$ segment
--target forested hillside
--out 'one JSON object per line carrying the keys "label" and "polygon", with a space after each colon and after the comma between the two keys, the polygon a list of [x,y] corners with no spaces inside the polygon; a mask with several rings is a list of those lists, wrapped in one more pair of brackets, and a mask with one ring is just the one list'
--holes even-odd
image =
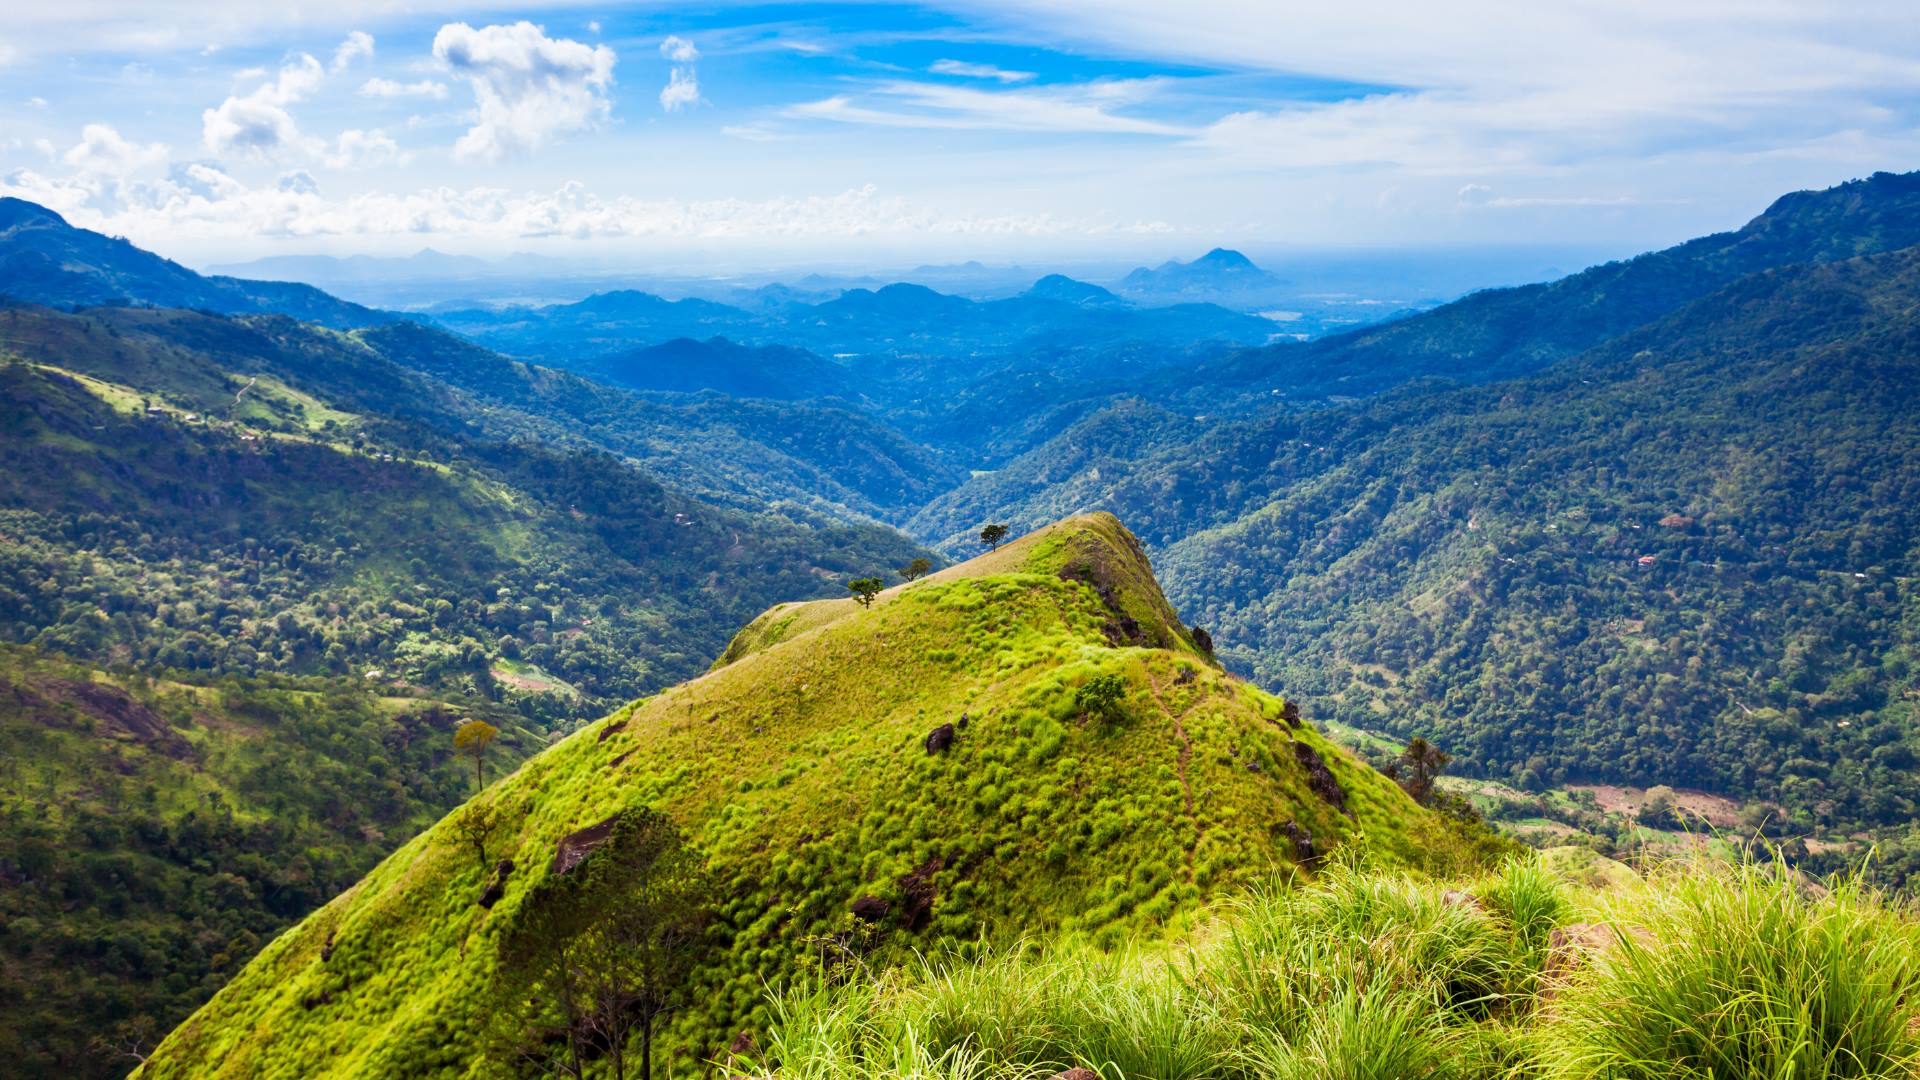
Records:
{"label": "forested hillside", "polygon": [[[899,535],[871,526],[723,509],[675,492],[584,438],[546,444],[518,436],[560,423],[538,413],[504,413],[461,389],[398,365],[366,345],[282,322],[253,325],[201,314],[108,309],[80,315],[13,307],[0,315],[9,353],[0,367],[8,439],[1,443],[0,635],[85,657],[214,671],[314,673],[379,672],[514,702],[526,715],[556,724],[685,677],[702,668],[740,621],[775,598],[839,590],[842,579],[905,563],[919,552]],[[502,361],[504,372],[529,382],[541,375]]]}
{"label": "forested hillside", "polygon": [[3,645],[0,655],[0,860],[0,1044],[8,1076],[54,1078],[123,1076],[168,1028],[210,996],[280,930],[354,881],[383,855],[471,794],[474,768],[452,752],[456,724],[487,715],[504,729],[486,753],[489,773],[504,773],[544,744],[496,708],[352,679],[218,678],[165,670],[97,669],[26,648]]}
{"label": "forested hillside", "polygon": [[1037,516],[1074,504],[1103,506],[1141,522],[1175,598],[1214,632],[1223,656],[1261,678],[1297,688],[1321,714],[1369,728],[1435,737],[1471,770],[1535,787],[1576,778],[1685,785],[1782,803],[1797,822],[1853,827],[1910,821],[1920,749],[1915,723],[1920,431],[1910,404],[1920,396],[1920,252],[1911,250],[1754,276],[1539,376],[1477,388],[1408,387],[1366,404],[1206,426],[1135,403],[1085,422],[1029,463],[1025,490],[1001,478],[1002,505],[953,512],[952,523],[1023,503]]}

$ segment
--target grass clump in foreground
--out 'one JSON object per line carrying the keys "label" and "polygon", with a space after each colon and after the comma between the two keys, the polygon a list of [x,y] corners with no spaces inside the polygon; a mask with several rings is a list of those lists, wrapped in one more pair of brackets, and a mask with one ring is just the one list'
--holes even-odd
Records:
{"label": "grass clump in foreground", "polygon": [[1530,856],[1478,880],[1448,883],[1352,865],[1334,866],[1311,883],[1252,894],[1202,943],[1169,950],[1103,952],[1071,945],[1003,951],[981,960],[926,959],[915,974],[879,973],[838,986],[811,985],[780,997],[767,1043],[755,1062],[735,1060],[732,1070],[780,1080],[1044,1078],[1070,1068],[1092,1069],[1108,1080],[1586,1078],[1908,1078],[1920,1076],[1920,928],[1911,909],[1849,882],[1827,893],[1767,860],[1728,865],[1692,860],[1655,869],[1632,888],[1603,897],[1564,883]]}

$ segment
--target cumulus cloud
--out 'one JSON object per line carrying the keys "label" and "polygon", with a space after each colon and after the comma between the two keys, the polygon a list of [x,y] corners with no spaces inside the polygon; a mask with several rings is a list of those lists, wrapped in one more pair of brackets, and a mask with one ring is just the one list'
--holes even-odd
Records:
{"label": "cumulus cloud", "polygon": [[994,65],[961,61],[950,59],[940,59],[927,68],[932,73],[979,79],[989,79],[1008,84],[1030,81],[1036,77],[1035,73],[1022,71],[1002,69]]}
{"label": "cumulus cloud", "polygon": [[396,142],[382,131],[353,129],[341,132],[337,138],[334,150],[327,155],[325,161],[331,169],[364,169],[404,161],[405,156]]}
{"label": "cumulus cloud", "polygon": [[311,154],[319,144],[303,135],[287,107],[304,99],[321,84],[325,71],[313,55],[301,53],[283,65],[276,77],[247,94],[230,96],[219,106],[203,111],[203,144],[214,154],[237,152],[259,157],[270,157],[292,148]]}
{"label": "cumulus cloud", "polygon": [[342,71],[355,60],[361,58],[372,58],[374,51],[374,38],[367,32],[355,30],[336,48],[331,65],[331,70],[335,72]]}
{"label": "cumulus cloud", "polygon": [[384,78],[376,77],[363,82],[358,92],[361,96],[388,99],[411,98],[426,98],[443,101],[448,95],[448,87],[443,83],[429,79],[408,83],[402,83]]}
{"label": "cumulus cloud", "polygon": [[491,25],[478,30],[465,23],[445,24],[435,36],[432,53],[451,73],[473,87],[478,114],[476,123],[455,143],[458,158],[492,160],[537,149],[552,138],[591,127],[607,116],[615,53],[611,48],[548,37],[541,27],[524,21],[510,25]]}
{"label": "cumulus cloud", "polygon": [[675,112],[700,101],[700,92],[696,74],[691,68],[677,68],[671,70],[668,84],[659,92],[659,101],[664,111]]}
{"label": "cumulus cloud", "polygon": [[148,166],[164,162],[170,152],[165,144],[155,143],[140,146],[126,139],[112,126],[101,123],[92,123],[83,128],[81,141],[65,153],[63,160],[84,175],[123,177]]}
{"label": "cumulus cloud", "polygon": [[885,237],[911,241],[937,236],[1051,236],[1164,231],[1164,223],[1065,220],[1044,214],[984,216],[940,214],[879,193],[871,184],[835,194],[750,201],[606,198],[573,181],[550,191],[511,192],[495,188],[430,188],[409,192],[371,192],[338,199],[325,198],[310,174],[290,171],[268,185],[248,186],[214,166],[195,164],[158,181],[123,190],[116,199],[105,199],[99,187],[20,170],[0,178],[0,195],[17,195],[55,207],[77,224],[151,243],[174,243],[180,238],[251,240],[260,236],[316,237],[321,236],[397,237],[433,234],[503,243],[543,238],[654,240],[819,241]]}
{"label": "cumulus cloud", "polygon": [[692,41],[671,34],[660,43],[660,54],[676,65],[670,69],[668,84],[659,92],[658,99],[663,111],[676,112],[700,102],[701,98],[697,74],[693,62],[699,59],[700,54]]}

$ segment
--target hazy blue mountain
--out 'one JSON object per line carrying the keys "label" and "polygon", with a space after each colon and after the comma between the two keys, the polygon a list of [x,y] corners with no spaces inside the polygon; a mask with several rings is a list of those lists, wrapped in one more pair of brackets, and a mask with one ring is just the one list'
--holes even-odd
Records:
{"label": "hazy blue mountain", "polygon": [[1044,290],[982,302],[908,283],[893,283],[876,289],[854,288],[811,303],[805,291],[776,289],[752,309],[701,299],[670,300],[637,290],[615,290],[566,304],[435,311],[437,324],[506,352],[549,363],[577,366],[595,353],[611,353],[682,338],[702,340],[718,335],[746,345],[790,345],[828,357],[932,357],[988,363],[962,372],[971,378],[1005,365],[1007,358],[1031,355],[1092,354],[1144,345],[1187,354],[1196,344],[1257,345],[1274,339],[1280,323],[1210,304],[1183,304],[1139,309],[1118,303],[1089,303],[1088,286],[1058,296],[1051,281]]}
{"label": "hazy blue mountain", "polygon": [[1051,274],[1039,279],[1021,295],[1025,299],[1048,300],[1091,307],[1106,306],[1125,306],[1126,302],[1109,290],[1100,286],[1074,279],[1061,274]]}
{"label": "hazy blue mountain", "polygon": [[390,320],[393,316],[335,298],[309,285],[203,276],[175,262],[135,247],[129,241],[70,226],[58,213],[36,204],[13,198],[0,198],[0,296],[67,309],[100,304],[129,304],[173,308],[192,308],[227,313],[279,313],[337,328],[371,325]]}
{"label": "hazy blue mountain", "polygon": [[1191,262],[1168,261],[1155,268],[1140,267],[1130,272],[1120,283],[1121,291],[1142,296],[1210,299],[1258,291],[1264,293],[1283,283],[1278,277],[1260,268],[1240,252],[1223,248],[1215,248]]}

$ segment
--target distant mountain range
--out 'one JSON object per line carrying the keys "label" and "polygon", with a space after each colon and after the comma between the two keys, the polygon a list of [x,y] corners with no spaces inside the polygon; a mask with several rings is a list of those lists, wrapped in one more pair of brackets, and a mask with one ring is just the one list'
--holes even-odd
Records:
{"label": "distant mountain range", "polygon": [[1017,297],[983,301],[942,293],[921,285],[894,282],[876,289],[852,288],[820,301],[805,294],[770,293],[752,309],[700,299],[669,300],[636,290],[609,291],[567,304],[435,311],[431,318],[444,327],[507,352],[545,362],[573,365],[595,352],[614,352],[680,338],[703,339],[719,335],[744,344],[797,346],[827,357],[982,359],[1050,354],[1094,355],[1120,347],[1156,346],[1186,353],[1199,346],[1229,347],[1267,343],[1283,330],[1269,319],[1203,303],[1138,307],[1101,288],[1055,275],[1041,280]]}

